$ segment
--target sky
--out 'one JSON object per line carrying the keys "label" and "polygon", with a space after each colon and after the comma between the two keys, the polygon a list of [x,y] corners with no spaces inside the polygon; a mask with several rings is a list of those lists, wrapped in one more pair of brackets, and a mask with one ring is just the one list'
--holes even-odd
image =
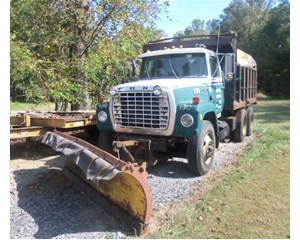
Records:
{"label": "sky", "polygon": [[160,19],[157,23],[157,28],[163,30],[170,38],[178,31],[183,30],[187,27],[191,25],[192,20],[196,19],[200,19],[206,21],[214,19],[219,19],[220,15],[223,13],[223,9],[227,7],[232,0],[169,0],[170,6],[168,9],[168,13],[164,13],[160,15]]}

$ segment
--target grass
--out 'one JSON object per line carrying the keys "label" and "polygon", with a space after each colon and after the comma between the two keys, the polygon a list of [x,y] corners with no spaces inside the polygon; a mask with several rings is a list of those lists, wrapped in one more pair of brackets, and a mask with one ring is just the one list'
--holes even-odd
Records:
{"label": "grass", "polygon": [[[10,102],[10,111],[49,111],[48,104],[46,103],[41,103],[37,104],[33,103],[15,102]],[[54,109],[54,104],[52,103],[50,103],[50,111],[53,111]]]}
{"label": "grass", "polygon": [[171,206],[168,212],[157,212],[157,219],[161,219],[159,228],[144,237],[149,238],[254,238],[290,238],[290,232],[290,129],[289,100],[276,100],[263,97],[255,108],[255,131],[256,139],[236,162],[222,169],[212,172],[204,177],[204,183],[189,198],[185,203]]}

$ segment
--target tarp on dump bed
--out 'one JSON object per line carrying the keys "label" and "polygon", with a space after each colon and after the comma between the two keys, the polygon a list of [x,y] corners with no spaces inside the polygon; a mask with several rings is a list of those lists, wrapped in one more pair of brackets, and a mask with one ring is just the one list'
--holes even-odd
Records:
{"label": "tarp on dump bed", "polygon": [[237,49],[237,63],[240,65],[245,67],[256,68],[257,65],[255,60],[254,60],[252,56],[239,49]]}

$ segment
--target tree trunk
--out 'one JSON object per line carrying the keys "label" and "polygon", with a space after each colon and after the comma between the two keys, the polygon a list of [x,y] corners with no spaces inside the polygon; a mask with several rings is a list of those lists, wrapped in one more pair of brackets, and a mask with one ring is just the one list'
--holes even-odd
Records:
{"label": "tree trunk", "polygon": [[[89,110],[90,108],[89,100],[90,100],[89,96],[88,87],[88,81],[87,79],[82,72],[79,71],[76,75],[76,82],[79,82],[81,87],[81,91],[79,92],[79,96],[78,96],[81,101],[80,103],[72,103],[71,106],[71,110]],[[84,60],[81,60],[82,64],[83,64]],[[85,58],[85,56],[82,57]]]}
{"label": "tree trunk", "polygon": [[83,100],[79,103],[75,103],[71,104],[71,110],[88,110],[90,109],[89,100],[88,83],[87,79],[82,75],[82,77],[80,78],[78,78],[78,80],[80,79],[80,81],[82,85],[82,91],[78,94],[80,94],[80,99]]}
{"label": "tree trunk", "polygon": [[89,102],[88,81],[81,69],[82,69],[85,63],[86,57],[87,55],[87,51],[84,52],[85,47],[86,47],[84,38],[82,34],[83,30],[78,26],[74,26],[75,36],[75,42],[71,48],[71,58],[75,58],[76,62],[78,61],[77,69],[75,69],[75,73],[74,74],[75,78],[75,82],[80,84],[80,90],[78,98],[82,101],[79,103],[71,103],[71,110],[89,110],[90,108]]}

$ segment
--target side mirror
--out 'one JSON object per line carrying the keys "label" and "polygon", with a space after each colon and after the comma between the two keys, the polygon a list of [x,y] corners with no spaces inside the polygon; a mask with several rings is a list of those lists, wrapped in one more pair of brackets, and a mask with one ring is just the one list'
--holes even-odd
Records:
{"label": "side mirror", "polygon": [[225,54],[225,63],[224,68],[225,80],[229,81],[233,79],[233,75],[235,72],[235,54],[229,53],[227,54]]}

